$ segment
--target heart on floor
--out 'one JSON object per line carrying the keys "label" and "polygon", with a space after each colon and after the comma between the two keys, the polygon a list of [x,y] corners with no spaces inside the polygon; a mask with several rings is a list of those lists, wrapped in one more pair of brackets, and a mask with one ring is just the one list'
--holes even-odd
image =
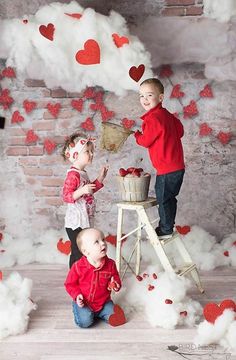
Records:
{"label": "heart on floor", "polygon": [[126,323],[126,319],[124,313],[124,312],[120,306],[116,304],[115,304],[113,309],[114,313],[111,315],[110,316],[108,322],[111,326],[118,326],[122,325]]}

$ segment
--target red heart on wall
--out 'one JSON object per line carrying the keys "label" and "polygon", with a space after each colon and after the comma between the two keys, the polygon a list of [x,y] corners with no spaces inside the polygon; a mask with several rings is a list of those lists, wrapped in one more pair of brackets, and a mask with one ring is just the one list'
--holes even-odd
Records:
{"label": "red heart on wall", "polygon": [[236,305],[234,301],[232,300],[230,300],[226,299],[228,300],[223,300],[220,305],[218,305],[214,303],[210,303],[206,304],[203,310],[203,314],[205,319],[209,322],[214,324],[214,323],[218,317],[222,315],[224,310],[227,309],[231,309],[234,311],[236,311]]}
{"label": "red heart on wall", "polygon": [[34,130],[28,130],[26,136],[25,143],[27,144],[36,142],[38,140],[38,136],[34,133]]}
{"label": "red heart on wall", "polygon": [[10,97],[10,93],[8,89],[3,89],[1,93],[0,94],[0,103],[3,107],[5,110],[9,108],[14,101],[12,97]]}
{"label": "red heart on wall", "polygon": [[193,100],[191,100],[189,104],[190,105],[185,106],[183,109],[184,114],[184,118],[196,116],[198,114],[198,110],[196,102]]}
{"label": "red heart on wall", "polygon": [[90,98],[94,98],[96,96],[96,92],[95,92],[94,88],[90,87],[87,87],[84,92],[83,95],[84,97],[90,99]]}
{"label": "red heart on wall", "polygon": [[57,248],[60,252],[64,254],[69,255],[71,251],[71,244],[70,240],[68,240],[64,242],[63,241],[62,237],[61,240],[60,238],[57,244]]}
{"label": "red heart on wall", "polygon": [[23,105],[24,108],[26,113],[28,114],[29,113],[33,111],[36,107],[37,103],[33,101],[24,100]]}
{"label": "red heart on wall", "polygon": [[45,139],[44,143],[44,147],[47,153],[50,154],[53,152],[56,147],[56,145],[53,141],[49,139]]}
{"label": "red heart on wall", "polygon": [[184,235],[185,235],[191,231],[191,230],[190,226],[186,225],[184,226],[180,226],[176,225],[176,230],[177,230],[179,234]]}
{"label": "red heart on wall", "polygon": [[212,98],[213,96],[212,90],[210,86],[207,84],[199,93],[200,97],[205,97]]}
{"label": "red heart on wall", "polygon": [[94,103],[90,104],[90,109],[94,111],[96,111],[104,107],[104,104],[100,103]]}
{"label": "red heart on wall", "polygon": [[170,98],[180,98],[184,96],[185,94],[184,92],[180,91],[181,86],[182,85],[178,84],[174,86],[171,93]]}
{"label": "red heart on wall", "polygon": [[143,75],[145,70],[145,66],[142,64],[141,63],[138,67],[132,66],[129,70],[129,75],[134,81],[138,82],[141,78]]}
{"label": "red heart on wall", "polygon": [[53,115],[54,118],[57,118],[58,115],[61,107],[60,103],[53,104],[49,103],[48,102],[47,107],[48,111],[52,114],[50,115]]}
{"label": "red heart on wall", "polygon": [[224,132],[220,131],[217,136],[218,140],[224,145],[228,144],[231,139],[232,135],[231,132]]}
{"label": "red heart on wall", "polygon": [[124,313],[124,312],[119,305],[115,304],[113,309],[114,313],[111,315],[110,316],[108,321],[111,326],[117,326],[122,325],[126,323],[126,319]]}
{"label": "red heart on wall", "polygon": [[199,135],[202,136],[207,136],[211,134],[212,132],[212,128],[208,126],[208,124],[206,123],[204,123],[200,125],[199,131]]}
{"label": "red heart on wall", "polygon": [[79,50],[76,54],[76,61],[81,64],[84,65],[90,65],[99,64],[100,62],[100,48],[98,44],[95,40],[91,39],[90,39],[86,41],[84,45],[84,50]]}
{"label": "red heart on wall", "polygon": [[41,25],[39,26],[39,30],[40,34],[46,38],[51,41],[53,41],[55,28],[53,24],[51,23],[50,22],[47,26],[43,25]]}
{"label": "red heart on wall", "polygon": [[22,122],[24,121],[24,117],[21,115],[20,115],[19,111],[14,111],[14,114],[13,112],[11,122],[14,123]]}
{"label": "red heart on wall", "polygon": [[126,119],[128,118],[123,118],[121,122],[124,128],[129,129],[131,128],[135,125],[135,121],[134,120]]}
{"label": "red heart on wall", "polygon": [[71,102],[71,106],[78,111],[81,112],[83,107],[83,99],[80,99],[76,100],[72,100]]}
{"label": "red heart on wall", "polygon": [[164,65],[161,67],[160,74],[159,76],[163,78],[165,77],[169,77],[173,75],[173,73],[172,69],[170,65]]}
{"label": "red heart on wall", "polygon": [[109,120],[113,117],[114,117],[115,114],[114,111],[110,111],[104,106],[102,106],[100,107],[102,120],[104,122]]}
{"label": "red heart on wall", "polygon": [[16,76],[14,69],[12,67],[8,67],[2,70],[2,76],[5,77],[11,78],[15,78]]}
{"label": "red heart on wall", "polygon": [[80,124],[80,127],[84,129],[85,130],[89,131],[93,131],[95,129],[93,121],[89,116],[85,121]]}
{"label": "red heart on wall", "polygon": [[78,13],[74,13],[68,14],[70,13],[63,13],[66,15],[76,19],[80,19],[82,16],[82,14]]}
{"label": "red heart on wall", "polygon": [[117,33],[113,33],[112,36],[114,42],[117,47],[118,48],[122,47],[125,44],[129,44],[129,39],[126,37],[122,36],[120,37]]}

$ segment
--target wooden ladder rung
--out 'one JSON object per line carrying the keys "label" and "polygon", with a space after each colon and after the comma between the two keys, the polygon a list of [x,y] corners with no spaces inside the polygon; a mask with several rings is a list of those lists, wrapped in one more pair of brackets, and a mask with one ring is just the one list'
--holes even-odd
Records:
{"label": "wooden ladder rung", "polygon": [[164,245],[165,245],[170,242],[174,240],[178,237],[179,237],[179,236],[178,232],[174,232],[172,236],[170,238],[166,239],[159,240],[163,246]]}
{"label": "wooden ladder rung", "polygon": [[192,263],[193,264],[185,264],[182,268],[175,271],[177,275],[178,274],[180,276],[181,276],[188,273],[189,272],[190,272],[195,269],[196,269],[196,264]]}

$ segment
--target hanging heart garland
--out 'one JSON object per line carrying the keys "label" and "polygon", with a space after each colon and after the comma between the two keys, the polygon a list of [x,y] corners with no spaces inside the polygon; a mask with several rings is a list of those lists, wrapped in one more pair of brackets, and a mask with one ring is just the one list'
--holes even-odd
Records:
{"label": "hanging heart garland", "polygon": [[79,112],[81,112],[83,108],[83,99],[81,99],[75,100],[75,99],[71,101],[71,106]]}
{"label": "hanging heart garland", "polygon": [[36,141],[40,138],[36,135],[38,134],[35,134],[34,130],[28,130],[26,134],[26,136],[25,143],[28,144],[38,142]]}
{"label": "hanging heart garland", "polygon": [[196,102],[193,100],[191,100],[189,104],[190,105],[185,106],[183,109],[184,114],[184,118],[190,118],[195,116],[198,115],[198,110]]}
{"label": "hanging heart garland", "polygon": [[51,41],[55,40],[54,39],[54,33],[55,29],[54,24],[50,23],[46,26],[44,25],[40,25],[39,27],[39,31],[41,35]]}
{"label": "hanging heart garland", "polygon": [[114,117],[115,113],[114,111],[110,111],[105,107],[107,106],[101,106],[101,110],[100,108],[101,113],[102,121],[105,122],[109,120]]}
{"label": "hanging heart garland", "polygon": [[216,136],[219,141],[224,145],[228,144],[230,141],[232,137],[232,133],[230,132],[225,132],[221,131],[216,135],[218,136]]}
{"label": "hanging heart garland", "polygon": [[59,103],[54,104],[48,103],[47,106],[48,111],[49,111],[54,118],[57,118],[61,108],[61,104]]}
{"label": "hanging heart garland", "polygon": [[132,66],[129,70],[129,75],[134,81],[138,82],[142,77],[144,73],[145,69],[145,68],[144,64],[140,64],[138,67]]}
{"label": "hanging heart garland", "polygon": [[85,130],[90,131],[96,130],[95,129],[94,124],[92,119],[89,116],[85,121],[80,124],[80,127]]}
{"label": "hanging heart garland", "polygon": [[11,122],[11,123],[15,123],[22,122],[25,120],[23,116],[21,115],[19,111],[14,111],[12,115]]}
{"label": "hanging heart garland", "polygon": [[125,44],[129,44],[129,39],[127,37],[123,36],[119,36],[117,33],[113,33],[112,36],[114,42],[117,48],[119,48],[123,46]]}
{"label": "hanging heart garland", "polygon": [[93,39],[88,39],[84,44],[84,50],[79,50],[76,54],[75,56],[76,60],[79,64],[86,65],[92,65],[99,64],[100,62],[100,48],[97,42]]}
{"label": "hanging heart garland", "polygon": [[173,75],[173,73],[172,69],[170,65],[163,65],[161,68],[159,76],[162,78],[168,77],[166,78],[168,78]]}
{"label": "hanging heart garland", "polygon": [[202,123],[199,128],[199,135],[202,136],[207,136],[211,135],[213,130],[211,129],[213,128],[209,127],[207,123]]}
{"label": "hanging heart garland", "polygon": [[44,142],[44,148],[49,155],[52,154],[56,147],[55,141],[54,143],[53,141],[49,139],[45,139]]}
{"label": "hanging heart garland", "polygon": [[173,88],[171,93],[170,98],[180,98],[186,95],[185,94],[185,93],[181,91],[180,90],[181,86],[180,84],[176,84]]}
{"label": "hanging heart garland", "polygon": [[24,108],[26,113],[28,114],[30,113],[36,108],[37,104],[36,102],[27,100],[24,100],[23,105]]}
{"label": "hanging heart garland", "polygon": [[95,92],[94,88],[90,87],[87,87],[84,92],[83,94],[83,98],[84,97],[88,99],[94,98],[96,95],[96,90]]}
{"label": "hanging heart garland", "polygon": [[213,93],[211,88],[209,84],[207,84],[199,93],[200,97],[204,97],[211,98],[213,97]]}
{"label": "hanging heart garland", "polygon": [[9,109],[12,104],[14,101],[14,100],[11,96],[10,98],[10,93],[8,89],[3,89],[1,93],[0,94],[0,103],[3,107],[4,110]]}
{"label": "hanging heart garland", "polygon": [[16,78],[16,75],[14,69],[12,67],[8,67],[4,69],[3,69],[1,74],[3,78],[4,77],[11,78]]}
{"label": "hanging heart garland", "polygon": [[122,124],[124,128],[129,129],[130,129],[135,125],[135,121],[134,120],[126,119],[128,118],[123,118],[121,122],[121,124]]}

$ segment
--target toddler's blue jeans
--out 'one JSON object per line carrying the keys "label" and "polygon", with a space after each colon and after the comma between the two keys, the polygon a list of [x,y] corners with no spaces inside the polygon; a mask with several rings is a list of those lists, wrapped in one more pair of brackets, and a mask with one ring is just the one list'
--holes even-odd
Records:
{"label": "toddler's blue jeans", "polygon": [[173,226],[174,228],[177,206],[177,201],[176,197],[179,193],[183,180],[185,169],[177,171],[162,175],[157,175],[156,178],[155,189],[157,201],[159,206],[158,209],[160,219],[159,226],[163,234],[171,234],[173,231]]}
{"label": "toddler's blue jeans", "polygon": [[88,306],[81,307],[80,308],[74,300],[72,303],[74,318],[76,325],[82,328],[86,328],[92,325],[97,317],[107,322],[111,314],[113,314],[113,310],[114,306],[113,302],[111,300],[106,303],[105,304],[101,310],[97,312],[92,311]]}

